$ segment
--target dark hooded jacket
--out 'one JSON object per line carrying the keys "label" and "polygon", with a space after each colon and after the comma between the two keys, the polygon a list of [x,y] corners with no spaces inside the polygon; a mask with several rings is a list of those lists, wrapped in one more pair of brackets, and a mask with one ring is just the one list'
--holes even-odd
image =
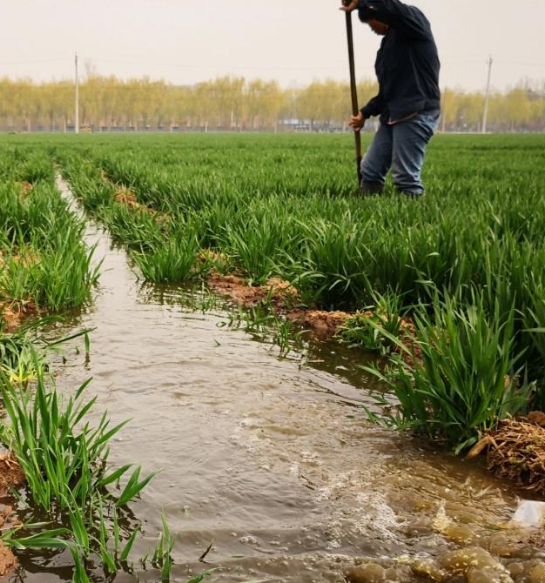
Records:
{"label": "dark hooded jacket", "polygon": [[382,123],[394,123],[422,111],[440,110],[440,96],[439,81],[440,63],[437,49],[429,21],[418,8],[404,4],[399,0],[360,0],[358,7],[360,20],[366,22],[373,19],[389,25],[389,31],[383,39],[376,58],[375,68],[379,83],[379,93],[361,110],[365,118],[380,115]]}

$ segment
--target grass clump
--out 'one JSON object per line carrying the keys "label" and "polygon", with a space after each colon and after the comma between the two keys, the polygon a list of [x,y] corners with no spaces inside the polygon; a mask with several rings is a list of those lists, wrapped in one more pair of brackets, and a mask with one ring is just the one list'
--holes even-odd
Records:
{"label": "grass clump", "polygon": [[[9,422],[0,423],[0,441],[11,450],[24,472],[26,479],[26,491],[20,499],[39,513],[44,522],[19,525],[4,532],[1,538],[5,545],[21,551],[28,549],[50,549],[69,552],[74,562],[73,580],[78,583],[89,583],[100,565],[106,580],[112,580],[121,571],[133,574],[134,566],[130,559],[131,552],[142,531],[140,524],[135,524],[127,507],[159,472],[141,476],[141,467],[127,464],[117,468],[109,468],[110,443],[128,421],[113,426],[105,412],[95,426],[88,419],[97,401],[96,397],[86,402],[84,398],[89,381],[80,386],[72,397],[65,398],[59,394],[50,377],[45,371],[45,360],[30,345],[26,348],[33,360],[34,380],[22,382],[10,382],[5,372],[0,372],[0,384],[3,401]],[[164,581],[169,581],[174,540],[165,526],[156,560],[162,571]]]}
{"label": "grass clump", "polygon": [[[389,357],[386,374],[375,368],[365,368],[384,382],[398,400],[398,405],[380,415],[369,412],[370,417],[386,426],[412,430],[453,446],[459,452],[475,444],[484,432],[495,426],[500,420],[523,411],[527,406],[534,388],[523,376],[521,361],[523,354],[517,353],[514,339],[515,319],[514,310],[501,319],[497,308],[494,319],[490,317],[478,300],[471,306],[458,305],[454,300],[437,301],[431,316],[422,310],[414,315],[415,329],[412,349],[399,339],[378,327],[376,328],[400,349]],[[377,401],[384,406],[384,398]]]}
{"label": "grass clump", "polygon": [[[140,466],[133,470],[124,487],[117,494],[109,489],[131,470],[132,464],[108,470],[109,443],[127,422],[112,426],[105,413],[96,427],[91,426],[88,417],[96,403],[96,397],[85,403],[84,396],[88,383],[84,383],[68,400],[60,396],[48,375],[44,371],[44,360],[30,346],[29,351],[33,357],[35,382],[12,383],[4,372],[1,376],[1,392],[9,422],[0,424],[0,440],[11,450],[21,466],[26,477],[28,496],[34,508],[41,509],[41,515],[47,518],[49,528],[27,536],[28,526],[18,527],[3,534],[4,543],[18,549],[43,547],[68,550],[73,556],[75,568],[74,575],[76,581],[88,582],[87,572],[93,556],[102,557],[104,568],[110,574],[120,569],[134,542],[135,532],[122,535],[119,529],[119,514],[126,505],[137,496],[158,472],[140,478]],[[110,539],[114,541],[114,555],[108,549],[107,544]],[[122,539],[126,540],[121,551]]]}
{"label": "grass clump", "polygon": [[347,319],[344,325],[339,328],[337,339],[351,347],[359,347],[369,351],[384,354],[389,353],[395,345],[389,338],[399,339],[410,326],[409,322],[403,318],[408,309],[403,306],[400,296],[392,292],[383,296],[377,295],[375,305],[359,311]]}
{"label": "grass clump", "polygon": [[279,349],[279,358],[289,357],[293,350],[302,351],[305,347],[305,330],[301,330],[292,322],[277,314],[270,301],[270,297],[266,297],[254,306],[245,307],[238,305],[236,309],[231,311],[227,314],[227,319],[219,323],[219,327],[227,327],[233,330],[242,330],[258,341],[267,341]]}
{"label": "grass clump", "polygon": [[147,253],[134,253],[132,257],[146,280],[154,283],[181,282],[197,277],[204,267],[197,259],[197,254],[200,248],[197,237],[190,232],[183,235],[157,245],[153,250]]}
{"label": "grass clump", "polygon": [[[24,194],[15,182],[7,181],[0,185],[0,300],[15,301],[33,301],[38,307],[57,312],[65,308],[81,306],[90,299],[92,289],[98,278],[99,267],[92,265],[93,249],[87,249],[82,240],[84,224],[71,213],[55,186],[52,162],[47,156],[42,164],[48,163],[50,171],[33,184],[29,194]],[[17,164],[12,171],[17,172]]]}
{"label": "grass clump", "polygon": [[[83,384],[65,404],[55,389],[47,390],[38,361],[35,367],[38,374],[34,395],[22,387],[8,384],[2,387],[2,398],[11,423],[3,426],[0,436],[19,460],[28,482],[34,503],[49,513],[55,507],[61,510],[72,507],[74,501],[85,507],[93,494],[118,478],[131,467],[125,466],[122,473],[118,470],[109,475],[105,474],[109,448],[109,440],[119,432],[126,422],[112,428],[105,414],[97,427],[92,429],[87,421],[80,430],[77,426],[83,421],[96,403],[96,397],[85,404],[82,399],[88,383]],[[131,500],[130,496],[123,494],[120,498],[124,504]],[[132,488],[133,498],[142,488]]]}

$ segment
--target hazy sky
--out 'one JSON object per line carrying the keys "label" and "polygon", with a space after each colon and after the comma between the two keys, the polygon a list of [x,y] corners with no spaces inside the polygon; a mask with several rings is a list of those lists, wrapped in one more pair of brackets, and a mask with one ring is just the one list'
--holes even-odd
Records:
{"label": "hazy sky", "polygon": [[[67,78],[73,75],[73,54],[77,49],[82,64],[91,63],[97,72],[125,77],[146,75],[179,84],[189,84],[226,74],[279,80],[285,86],[304,84],[316,78],[348,79],[344,17],[338,8],[338,0],[0,0],[0,76],[29,77],[39,81]],[[486,82],[487,59],[490,54],[494,57],[493,86],[502,90],[524,78],[545,79],[545,0],[412,0],[431,20],[443,63],[441,85],[481,90]],[[355,18],[356,61],[358,77],[372,77],[374,59],[380,40]]]}

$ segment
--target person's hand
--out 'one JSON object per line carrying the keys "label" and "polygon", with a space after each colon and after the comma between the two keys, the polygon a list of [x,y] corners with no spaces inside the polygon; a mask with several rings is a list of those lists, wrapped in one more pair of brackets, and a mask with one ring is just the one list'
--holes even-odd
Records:
{"label": "person's hand", "polygon": [[351,118],[349,124],[354,130],[354,131],[359,132],[363,127],[365,123],[365,118],[361,111],[360,111],[357,116],[351,116]]}
{"label": "person's hand", "polygon": [[357,9],[359,1],[357,0],[342,0],[343,7],[339,8],[343,11],[347,12],[351,12],[356,9]]}

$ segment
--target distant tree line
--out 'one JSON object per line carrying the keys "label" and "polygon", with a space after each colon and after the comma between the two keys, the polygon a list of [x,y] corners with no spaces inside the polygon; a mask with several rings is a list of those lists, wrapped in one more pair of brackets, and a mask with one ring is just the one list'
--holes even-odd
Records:
{"label": "distant tree line", "polygon": [[[276,81],[248,80],[243,78],[223,77],[189,86],[177,86],[148,78],[125,80],[93,74],[80,83],[80,125],[83,131],[182,131],[190,130],[211,131],[336,131],[345,130],[350,111],[350,93],[348,84],[331,80],[315,81],[303,88],[283,89]],[[7,131],[74,131],[74,85],[70,80],[37,84],[30,80],[14,80],[0,78],[0,129]],[[489,100],[488,130],[501,132],[532,131],[545,132],[545,82],[540,87],[525,83],[508,91],[492,93]],[[481,131],[485,97],[483,93],[446,89],[443,94],[443,114],[439,129],[454,132]],[[376,82],[363,80],[359,84],[358,93],[361,105],[378,92]]]}

